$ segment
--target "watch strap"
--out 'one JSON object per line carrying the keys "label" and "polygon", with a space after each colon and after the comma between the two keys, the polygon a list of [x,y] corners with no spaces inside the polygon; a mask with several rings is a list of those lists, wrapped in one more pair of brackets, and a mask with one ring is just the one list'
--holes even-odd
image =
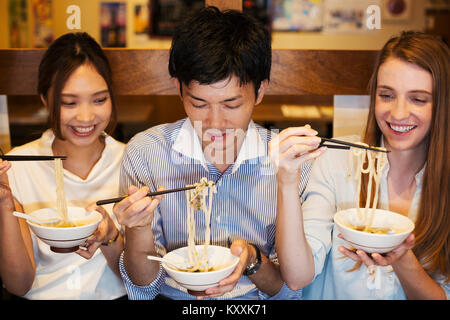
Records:
{"label": "watch strap", "polygon": [[250,245],[254,247],[256,252],[256,261],[248,265],[247,266],[245,269],[243,274],[246,276],[250,276],[254,274],[258,271],[261,266],[262,261],[261,258],[261,254],[259,248],[255,245],[250,243]]}

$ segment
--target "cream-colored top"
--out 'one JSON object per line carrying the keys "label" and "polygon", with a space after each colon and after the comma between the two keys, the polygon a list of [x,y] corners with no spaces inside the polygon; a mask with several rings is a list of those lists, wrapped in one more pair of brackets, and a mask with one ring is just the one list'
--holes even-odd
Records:
{"label": "cream-colored top", "polygon": [[[338,247],[344,245],[344,241],[338,237],[339,232],[336,228],[333,219],[334,214],[338,211],[356,207],[357,196],[355,183],[353,178],[348,178],[348,150],[330,149],[314,161],[309,182],[303,195],[302,211],[303,211],[305,234],[311,249],[314,258],[315,276],[312,284],[303,289],[304,299],[407,299],[399,280],[393,271],[392,266],[377,266],[374,274],[370,275],[364,263],[358,270],[351,272],[346,272],[354,267],[355,262],[338,251]],[[408,215],[412,221],[416,221],[418,212],[425,168],[425,166],[415,175],[416,188]],[[379,204],[380,209],[389,210],[387,178],[389,163],[383,169],[380,185]],[[449,298],[450,295],[450,284],[445,284],[442,276],[436,276],[435,280],[442,286]],[[338,139],[356,142],[362,140],[357,136],[351,136]]]}
{"label": "cream-colored top", "polygon": [[[120,277],[116,276],[109,267],[103,255],[99,249],[92,258],[88,260],[75,253],[69,253],[61,254],[52,252],[49,246],[40,240],[30,231],[32,235],[34,254],[36,265],[36,276],[31,289],[24,298],[34,299],[114,299],[123,296],[126,292]],[[84,207],[98,200],[110,198],[118,196],[119,178],[120,165],[125,145],[107,135],[105,141],[106,145],[101,157],[92,169],[88,177],[84,180],[64,169],[64,187],[68,206]],[[13,195],[24,208],[25,213],[48,207],[56,207],[56,186],[54,166],[54,161],[29,161],[23,162],[15,161],[8,172],[9,180]],[[48,129],[40,138],[24,145],[13,149],[9,154],[18,155],[53,155],[51,147],[55,135]],[[112,204],[105,207],[113,219]]]}

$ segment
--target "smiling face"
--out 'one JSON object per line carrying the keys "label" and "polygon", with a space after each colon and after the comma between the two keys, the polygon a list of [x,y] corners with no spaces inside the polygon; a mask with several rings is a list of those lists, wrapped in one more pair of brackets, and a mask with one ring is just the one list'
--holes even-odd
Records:
{"label": "smiling face", "polygon": [[395,151],[414,150],[424,152],[426,149],[427,138],[430,128],[432,116],[432,92],[433,86],[432,77],[430,73],[414,64],[408,63],[396,58],[390,58],[380,66],[378,74],[375,108],[375,115],[378,125],[384,136],[385,147],[390,150]]}
{"label": "smiling face", "polygon": [[89,64],[84,64],[77,68],[71,75],[66,82],[61,94],[60,122],[62,137],[70,144],[76,146],[88,146],[98,142],[98,138],[108,125],[112,112],[112,105],[108,87],[102,76],[98,73],[94,67]]}
{"label": "smiling face", "polygon": [[[221,162],[218,158],[210,159],[220,154],[220,157],[225,156],[232,163],[236,158],[245,136],[252,114],[254,106],[260,103],[264,94],[268,82],[262,82],[258,92],[258,97],[255,98],[254,84],[250,83],[240,85],[239,77],[233,76],[232,77],[209,85],[203,85],[193,80],[188,86],[182,83],[182,93],[181,98],[186,112],[197,134],[201,138],[202,148],[206,157],[214,163]],[[179,92],[180,86],[179,80],[174,80]]]}

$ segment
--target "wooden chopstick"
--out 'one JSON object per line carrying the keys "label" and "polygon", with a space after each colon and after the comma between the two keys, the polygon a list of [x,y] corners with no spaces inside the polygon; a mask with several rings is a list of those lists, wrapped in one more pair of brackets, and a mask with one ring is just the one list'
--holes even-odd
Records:
{"label": "wooden chopstick", "polygon": [[[194,186],[182,187],[184,188],[171,189],[153,192],[150,192],[146,195],[149,196],[149,197],[168,193],[178,192],[193,189],[197,186],[192,185]],[[129,196],[127,195],[120,197],[102,200],[100,200],[95,203],[98,205],[102,205],[106,204],[119,202]]]}
{"label": "wooden chopstick", "polygon": [[64,156],[43,156],[37,155],[39,156],[27,155],[0,155],[0,159],[10,161],[45,161],[49,160],[60,159],[64,160],[68,157]]}
{"label": "wooden chopstick", "polygon": [[[369,150],[379,152],[383,152],[387,153],[391,152],[389,150],[381,149],[375,147],[360,145],[361,144],[352,143],[344,141],[334,139],[326,138],[321,137],[321,141],[322,140],[321,144],[323,144],[323,142],[330,142],[338,144],[347,146],[352,147]],[[329,147],[329,145],[327,145],[325,146]]]}

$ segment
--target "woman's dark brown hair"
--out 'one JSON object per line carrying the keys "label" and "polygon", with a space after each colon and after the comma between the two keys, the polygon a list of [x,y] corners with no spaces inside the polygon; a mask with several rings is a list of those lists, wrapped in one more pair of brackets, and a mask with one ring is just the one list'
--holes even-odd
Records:
{"label": "woman's dark brown hair", "polygon": [[[103,51],[97,42],[90,36],[86,33],[68,33],[55,40],[46,51],[39,65],[38,84],[38,94],[46,100],[49,114],[48,119],[48,125],[53,131],[56,137],[63,140],[61,132],[60,121],[61,94],[66,82],[73,72],[79,67],[85,64],[89,64],[94,67],[106,82],[110,95],[112,107],[111,119],[105,131],[110,134],[114,131],[117,120],[117,114],[114,96],[112,86],[112,72],[108,61]],[[51,88],[52,96],[48,96]]]}
{"label": "woman's dark brown hair", "polygon": [[[433,81],[432,98],[433,104],[431,126],[427,138],[428,142],[426,162],[418,214],[414,232],[415,236],[415,244],[413,251],[427,272],[431,275],[439,273],[446,277],[448,283],[450,276],[450,219],[449,210],[450,192],[449,185],[450,167],[448,143],[450,136],[450,120],[449,115],[450,101],[450,51],[447,45],[436,37],[419,32],[408,31],[388,41],[381,51],[373,74],[369,84],[370,96],[370,106],[364,142],[370,145],[379,146],[382,134],[376,122],[375,115],[375,107],[378,71],[380,67],[387,59],[394,58],[416,65],[430,73]],[[360,206],[364,206],[366,200],[367,177],[362,182]]]}

